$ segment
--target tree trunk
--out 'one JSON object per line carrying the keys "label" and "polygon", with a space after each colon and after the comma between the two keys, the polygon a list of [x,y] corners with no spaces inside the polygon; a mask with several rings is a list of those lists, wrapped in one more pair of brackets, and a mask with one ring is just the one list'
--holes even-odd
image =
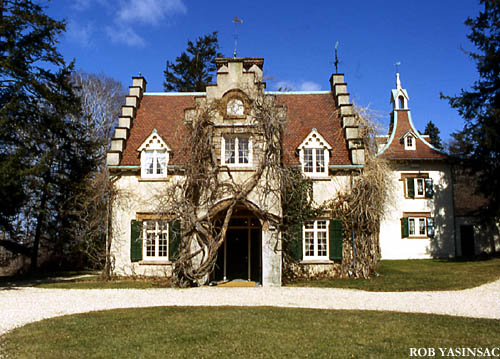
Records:
{"label": "tree trunk", "polygon": [[47,198],[47,194],[45,190],[42,195],[39,212],[37,218],[37,222],[34,240],[31,255],[30,272],[32,273],[36,272],[38,265],[38,257],[40,244],[40,240],[42,231],[43,223],[45,222],[46,212]]}

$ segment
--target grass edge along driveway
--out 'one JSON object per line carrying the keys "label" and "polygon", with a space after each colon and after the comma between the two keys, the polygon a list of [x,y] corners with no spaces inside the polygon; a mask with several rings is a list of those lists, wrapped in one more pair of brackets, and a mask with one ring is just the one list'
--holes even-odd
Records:
{"label": "grass edge along driveway", "polygon": [[184,358],[188,357],[207,358],[247,357],[258,358],[305,357],[324,358],[408,358],[412,348],[446,348],[465,347],[497,348],[500,335],[500,321],[496,320],[465,318],[434,315],[365,311],[344,311],[286,308],[254,307],[156,307],[146,308],[124,309],[96,312],[52,318],[18,328],[0,338],[0,349],[5,358],[166,358]]}

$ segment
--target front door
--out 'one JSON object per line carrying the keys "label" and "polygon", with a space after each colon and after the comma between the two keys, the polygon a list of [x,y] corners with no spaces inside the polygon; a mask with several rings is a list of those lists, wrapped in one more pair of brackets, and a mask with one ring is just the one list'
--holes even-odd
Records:
{"label": "front door", "polygon": [[237,279],[244,280],[251,280],[257,282],[262,282],[262,251],[261,238],[262,228],[258,219],[249,211],[245,209],[237,209],[231,218],[227,232],[224,244],[219,248],[216,267],[213,274],[213,279],[217,281],[224,280],[233,280]]}

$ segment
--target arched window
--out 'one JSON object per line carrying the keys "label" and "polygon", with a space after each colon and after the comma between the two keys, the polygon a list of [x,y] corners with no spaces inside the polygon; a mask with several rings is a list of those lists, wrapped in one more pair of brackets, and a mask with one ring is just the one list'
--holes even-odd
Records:
{"label": "arched window", "polygon": [[405,100],[403,96],[399,96],[399,109],[404,109],[406,108],[405,104]]}

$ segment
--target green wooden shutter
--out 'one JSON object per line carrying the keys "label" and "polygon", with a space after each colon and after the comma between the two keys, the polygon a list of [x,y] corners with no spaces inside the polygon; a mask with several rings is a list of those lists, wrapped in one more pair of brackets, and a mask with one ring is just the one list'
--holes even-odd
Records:
{"label": "green wooden shutter", "polygon": [[141,230],[142,224],[140,221],[132,220],[131,223],[131,241],[130,258],[132,262],[134,262],[142,260],[142,249]]}
{"label": "green wooden shutter", "polygon": [[425,184],[425,197],[428,198],[432,198],[434,194],[433,183],[433,179],[429,178],[427,178],[424,180]]}
{"label": "green wooden shutter", "polygon": [[406,217],[402,218],[401,219],[401,228],[402,238],[407,238],[409,235],[409,229],[408,218]]}
{"label": "green wooden shutter", "polygon": [[331,260],[342,260],[342,245],[343,241],[342,226],[342,221],[338,219],[331,219],[329,227],[329,256]]}
{"label": "green wooden shutter", "polygon": [[430,237],[434,237],[435,233],[434,220],[433,218],[428,218],[426,219],[427,229],[427,235]]}
{"label": "green wooden shutter", "polygon": [[302,223],[292,226],[291,231],[291,237],[289,241],[290,256],[295,260],[299,261],[303,259],[303,236]]}
{"label": "green wooden shutter", "polygon": [[180,222],[179,220],[169,222],[168,228],[169,232],[169,260],[173,262],[174,261],[178,258],[180,242],[181,233]]}
{"label": "green wooden shutter", "polygon": [[411,198],[414,198],[415,196],[414,179],[415,178],[408,178],[406,179],[407,183],[407,196]]}

